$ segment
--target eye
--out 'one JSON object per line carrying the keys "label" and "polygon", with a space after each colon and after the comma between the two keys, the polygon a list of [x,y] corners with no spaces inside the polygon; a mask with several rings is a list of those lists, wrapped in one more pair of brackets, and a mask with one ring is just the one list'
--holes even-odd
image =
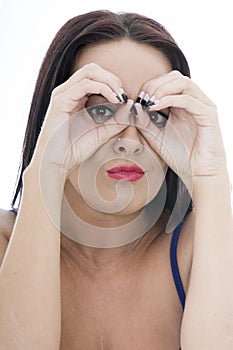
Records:
{"label": "eye", "polygon": [[166,123],[168,119],[168,116],[161,112],[153,111],[148,111],[147,109],[147,113],[150,119],[158,128],[162,128],[165,127]]}
{"label": "eye", "polygon": [[100,104],[102,105],[97,105],[89,107],[87,107],[87,111],[94,121],[98,124],[102,124],[106,122],[108,120],[114,115],[118,108],[114,105],[116,104]]}

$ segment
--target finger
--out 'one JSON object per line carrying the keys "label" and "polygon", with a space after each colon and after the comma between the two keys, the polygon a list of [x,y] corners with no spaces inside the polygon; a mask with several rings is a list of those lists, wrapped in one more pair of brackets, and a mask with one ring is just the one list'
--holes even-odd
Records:
{"label": "finger", "polygon": [[149,125],[151,122],[146,111],[142,109],[142,105],[139,103],[135,103],[134,106],[136,110],[135,115],[135,126],[142,129],[146,129],[150,126]]}
{"label": "finger", "polygon": [[[100,123],[99,120],[96,124],[95,120],[87,109],[85,108],[75,114],[69,119],[70,125],[70,139],[72,143],[87,132],[94,130],[104,129],[103,134],[104,136],[105,131],[108,131],[104,137],[100,138],[100,142],[105,141],[118,133],[124,128],[130,124],[130,118],[129,118],[131,106],[133,102],[125,104],[119,104],[119,108],[117,108],[111,118],[107,119],[102,118],[104,121]],[[112,105],[112,110],[114,110],[114,105],[108,104],[102,104],[110,109]]]}
{"label": "finger", "polygon": [[[122,127],[125,127],[130,125],[132,121],[131,118],[131,109],[134,103],[134,101],[130,99],[126,102],[128,103],[120,104],[119,103],[119,107],[114,115],[113,119],[116,126],[116,128],[120,128],[119,130],[122,130]],[[112,119],[111,119],[104,124],[106,125],[110,124],[112,123]],[[117,131],[119,132],[121,131]]]}
{"label": "finger", "polygon": [[174,125],[168,121],[168,125],[164,129],[159,131],[152,123],[149,124],[147,129],[141,129],[141,133],[145,138],[150,146],[156,153],[176,174],[182,178],[184,178],[184,174],[187,174],[185,179],[191,178],[190,157],[190,150],[192,149],[193,143],[195,139],[196,133],[195,134],[196,129],[192,130],[189,129],[188,139],[185,131],[184,133],[184,125]]}
{"label": "finger", "polygon": [[183,95],[174,95],[162,97],[161,99],[156,102],[156,104],[150,107],[149,110],[155,110],[160,111],[158,110],[170,107],[174,107],[184,109],[192,115],[195,116],[203,116],[203,119],[207,121],[208,117],[209,116],[213,121],[213,119],[217,119],[217,113],[214,107],[211,107],[207,105],[201,101],[189,95]]}
{"label": "finger", "polygon": [[86,65],[78,70],[65,82],[58,87],[57,86],[58,93],[62,93],[63,92],[68,88],[83,80],[83,79],[87,79],[95,81],[104,83],[110,87],[117,95],[121,95],[122,93],[122,83],[120,79],[116,76],[110,72],[104,69],[98,65],[94,63],[93,63]]}
{"label": "finger", "polygon": [[148,81],[142,86],[141,90],[146,93],[151,97],[154,96],[156,89],[165,84],[170,83],[173,81],[178,79],[181,75],[181,73],[177,71],[174,70],[170,72],[156,77]]}
{"label": "finger", "polygon": [[181,121],[175,116],[171,119],[176,119],[176,126],[172,125],[170,120],[167,121],[167,125],[163,128],[159,128],[156,124],[152,122],[148,116],[145,110],[138,104],[134,104],[138,115],[136,127],[138,128],[148,144],[165,163],[174,171],[178,174],[182,168],[187,168],[188,160],[185,143],[183,141],[182,132],[184,128],[183,121]]}
{"label": "finger", "polygon": [[79,101],[83,98],[88,94],[100,94],[104,96],[107,100],[113,103],[119,103],[119,101],[110,87],[103,83],[90,80],[84,79],[76,84],[69,87],[63,94],[54,96],[53,98],[60,107],[63,112],[68,113],[72,113],[78,107]]}
{"label": "finger", "polygon": [[151,96],[155,96],[156,99],[160,99],[166,95],[185,94],[189,95],[195,98],[212,107],[216,108],[216,106],[203,92],[189,77],[183,75],[177,71],[173,71],[169,73],[158,78],[153,79],[145,84],[143,87],[144,91],[148,93]]}
{"label": "finger", "polygon": [[73,150],[78,156],[79,161],[83,161],[86,157],[91,155],[99,146],[106,142],[115,137],[126,128],[129,126],[129,117],[132,103],[122,104],[113,117],[102,124],[96,124],[90,116],[87,110],[84,109],[71,117],[69,121],[70,123],[70,141]]}
{"label": "finger", "polygon": [[161,132],[161,131],[166,125],[168,120],[168,116],[167,116],[163,113],[159,111],[155,111],[143,108],[142,108],[141,104],[137,103],[135,103],[136,113],[137,113],[135,117],[135,123],[134,123],[137,128],[144,129],[147,131],[149,130],[153,130],[153,133],[157,134]]}

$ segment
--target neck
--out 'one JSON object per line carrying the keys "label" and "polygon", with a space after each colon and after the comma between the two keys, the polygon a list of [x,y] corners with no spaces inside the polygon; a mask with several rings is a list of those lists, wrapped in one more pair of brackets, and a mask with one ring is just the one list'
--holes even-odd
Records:
{"label": "neck", "polygon": [[104,268],[104,270],[113,268],[139,258],[144,254],[164,228],[164,220],[160,217],[161,212],[157,211],[153,201],[141,210],[135,213],[127,215],[115,215],[97,212],[91,208],[87,206],[80,196],[79,197],[70,183],[67,183],[65,190],[65,195],[63,199],[61,227],[62,234],[62,248],[68,258],[69,257],[80,266],[90,267],[95,270]]}

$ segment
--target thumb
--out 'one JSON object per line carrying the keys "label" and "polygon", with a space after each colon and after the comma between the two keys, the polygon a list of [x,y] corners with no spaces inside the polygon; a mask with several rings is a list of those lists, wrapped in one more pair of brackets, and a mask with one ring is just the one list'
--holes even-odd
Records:
{"label": "thumb", "polygon": [[150,116],[147,110],[141,108],[141,106],[135,106],[138,114],[136,122],[136,126],[147,141],[150,146],[159,156],[181,179],[186,181],[188,177],[191,178],[191,174],[190,149],[186,145],[183,138],[182,132],[183,126],[176,116],[170,114],[168,119],[163,121],[162,117],[159,115],[159,122],[153,120],[154,116]]}

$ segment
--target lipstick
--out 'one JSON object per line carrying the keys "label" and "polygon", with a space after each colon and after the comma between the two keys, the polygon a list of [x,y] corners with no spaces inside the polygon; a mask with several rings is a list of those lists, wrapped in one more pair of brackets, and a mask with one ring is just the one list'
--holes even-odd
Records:
{"label": "lipstick", "polygon": [[119,165],[108,170],[107,171],[108,176],[116,180],[127,181],[135,181],[139,179],[144,176],[144,172],[143,169],[133,164],[134,165]]}

